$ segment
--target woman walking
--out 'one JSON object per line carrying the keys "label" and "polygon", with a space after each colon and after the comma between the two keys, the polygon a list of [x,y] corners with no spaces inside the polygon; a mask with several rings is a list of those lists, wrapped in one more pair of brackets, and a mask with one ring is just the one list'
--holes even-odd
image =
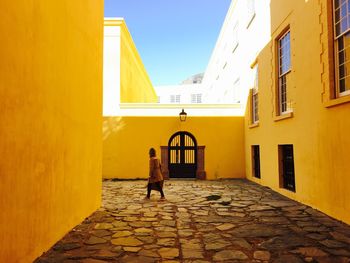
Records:
{"label": "woman walking", "polygon": [[163,185],[164,181],[163,176],[161,172],[161,165],[159,160],[156,156],[156,152],[154,148],[149,149],[149,158],[150,156],[149,165],[149,175],[147,189],[147,194],[146,199],[150,199],[151,190],[153,189],[159,191],[161,195],[161,200],[164,200],[165,198],[163,191]]}

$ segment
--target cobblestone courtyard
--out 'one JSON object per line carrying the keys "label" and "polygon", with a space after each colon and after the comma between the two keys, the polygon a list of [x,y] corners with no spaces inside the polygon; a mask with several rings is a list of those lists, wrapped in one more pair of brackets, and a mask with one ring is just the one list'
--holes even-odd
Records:
{"label": "cobblestone courtyard", "polygon": [[35,262],[79,262],[83,263],[116,262],[134,262],[138,263],[159,262],[173,263],[178,262],[198,263],[217,262],[278,262],[282,263],[307,262],[350,262],[350,227],[306,206],[288,199],[266,188],[245,180],[229,180],[225,181],[166,181],[164,189],[167,201],[159,201],[160,193],[152,191],[151,200],[143,200],[146,193],[146,181],[103,181],[103,204],[101,208],[69,233],[50,250]]}

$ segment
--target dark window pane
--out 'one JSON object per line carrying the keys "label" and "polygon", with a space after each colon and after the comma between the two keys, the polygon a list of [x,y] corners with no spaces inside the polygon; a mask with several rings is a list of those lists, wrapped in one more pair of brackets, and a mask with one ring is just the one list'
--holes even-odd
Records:
{"label": "dark window pane", "polygon": [[335,7],[335,9],[339,7],[340,1],[341,0],[336,0],[334,1]]}
{"label": "dark window pane", "polygon": [[338,50],[340,51],[344,49],[344,44],[343,37],[340,37],[338,41]]}
{"label": "dark window pane", "polygon": [[295,181],[294,166],[294,162],[293,145],[283,145],[282,148],[282,152],[283,172],[283,187],[290,190],[295,191]]}
{"label": "dark window pane", "polygon": [[339,89],[340,87],[340,92],[344,92],[345,90],[345,79],[341,79],[343,80],[340,80],[340,86]]}
{"label": "dark window pane", "polygon": [[335,12],[335,22],[338,22],[340,19],[340,9],[337,9]]}
{"label": "dark window pane", "polygon": [[339,65],[340,65],[344,64],[345,60],[345,56],[343,51],[339,52]]}
{"label": "dark window pane", "polygon": [[253,174],[256,178],[260,178],[260,150],[258,145],[254,145],[256,146],[253,146],[253,168],[254,172]]}
{"label": "dark window pane", "polygon": [[336,35],[337,37],[340,33],[340,23],[337,23],[336,26]]}
{"label": "dark window pane", "polygon": [[345,67],[344,66],[340,66],[339,69],[339,78],[341,79],[345,77]]}

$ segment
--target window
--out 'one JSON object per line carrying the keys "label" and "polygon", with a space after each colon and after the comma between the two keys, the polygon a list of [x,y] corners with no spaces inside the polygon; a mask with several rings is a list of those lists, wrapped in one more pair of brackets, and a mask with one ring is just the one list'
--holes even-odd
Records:
{"label": "window", "polygon": [[336,67],[336,80],[337,78],[335,97],[339,97],[347,95],[350,95],[350,0],[334,0],[334,30],[335,34],[334,39],[334,44]]}
{"label": "window", "polygon": [[233,92],[233,103],[240,103],[239,92],[240,83],[240,79],[238,78],[237,78],[234,83],[232,89],[233,89],[232,94]]}
{"label": "window", "polygon": [[236,23],[233,29],[233,48],[232,53],[234,53],[237,47],[239,42],[238,33],[238,23]]}
{"label": "window", "polygon": [[261,178],[260,169],[260,149],[259,145],[252,145],[252,152],[251,150],[252,158],[252,172],[254,177],[257,178]]}
{"label": "window", "polygon": [[259,121],[258,106],[258,65],[257,65],[253,68],[254,72],[254,85],[252,89],[251,103],[252,107],[251,109],[252,115],[252,120],[251,120],[253,124],[257,123]]}
{"label": "window", "polygon": [[191,94],[191,103],[202,103],[202,94]]}
{"label": "window", "polygon": [[290,190],[294,192],[296,191],[295,183],[294,164],[294,160],[293,145],[279,145],[279,149],[280,181],[280,187]]}
{"label": "window", "polygon": [[255,0],[246,0],[247,8],[247,27],[248,29],[253,20],[255,16]]}
{"label": "window", "polygon": [[171,95],[170,98],[170,102],[173,103],[180,103],[180,95]]}
{"label": "window", "polygon": [[278,110],[279,114],[287,113],[291,111],[290,104],[289,106],[287,102],[288,96],[287,92],[288,88],[291,68],[290,49],[290,31],[287,31],[283,36],[278,39],[278,106]]}

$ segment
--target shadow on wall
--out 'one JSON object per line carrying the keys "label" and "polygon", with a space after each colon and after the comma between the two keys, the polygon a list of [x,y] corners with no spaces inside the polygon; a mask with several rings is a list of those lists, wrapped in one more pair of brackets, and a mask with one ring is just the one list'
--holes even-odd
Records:
{"label": "shadow on wall", "polygon": [[109,136],[113,133],[116,133],[120,131],[125,127],[125,123],[122,119],[122,117],[114,117],[112,118],[105,118],[103,121],[103,141],[107,140]]}

